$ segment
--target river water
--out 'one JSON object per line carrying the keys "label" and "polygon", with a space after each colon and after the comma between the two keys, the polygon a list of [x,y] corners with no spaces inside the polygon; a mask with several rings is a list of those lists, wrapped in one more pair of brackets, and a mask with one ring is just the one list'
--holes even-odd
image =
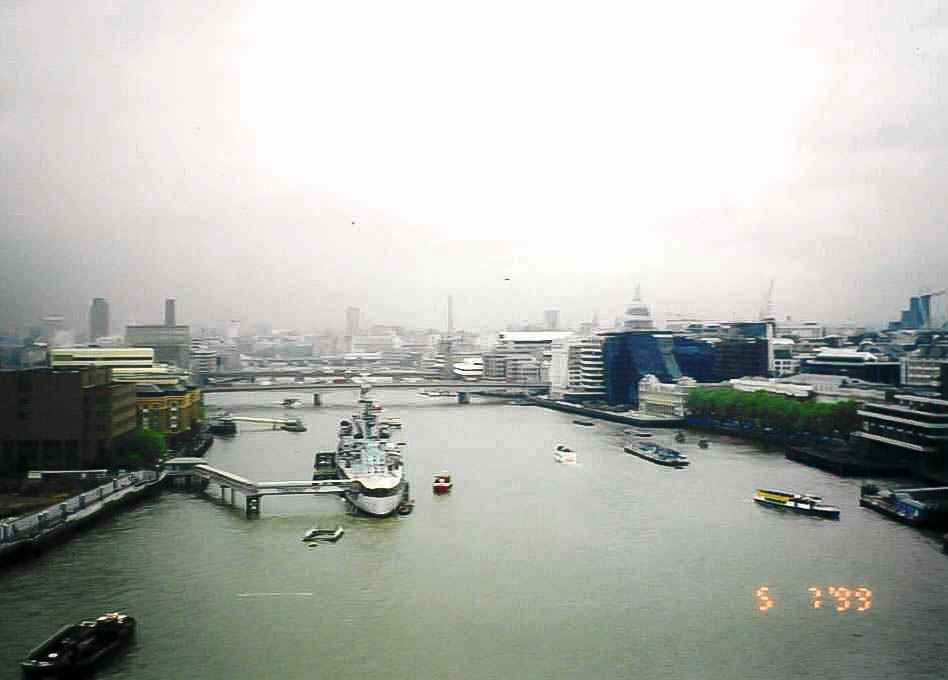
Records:
{"label": "river water", "polygon": [[[417,502],[413,515],[382,520],[349,516],[334,496],[264,498],[261,519],[249,520],[210,493],[168,492],[105,521],[34,560],[0,572],[0,677],[17,677],[16,662],[62,624],[118,608],[140,619],[136,644],[97,674],[104,678],[344,678],[348,680],[388,678],[943,678],[948,672],[948,561],[934,535],[913,530],[857,507],[859,480],[844,479],[784,460],[781,452],[712,435],[710,449],[700,450],[693,435],[679,447],[693,462],[687,470],[664,469],[622,452],[622,426],[604,423],[579,428],[566,413],[478,400],[468,405],[383,388],[373,396],[403,421],[407,471]],[[326,396],[324,407],[294,409],[308,427],[307,433],[288,433],[245,424],[234,438],[218,438],[208,455],[210,464],[259,480],[309,479],[314,450],[335,447],[335,424],[353,410],[354,394]],[[843,509],[838,523],[760,508],[749,500],[759,485],[818,493]],[[222,405],[237,414],[280,417],[282,393],[207,395],[209,410]],[[314,523],[348,530],[341,542],[307,548],[299,538]],[[455,476],[454,493],[434,497],[430,477],[444,468]],[[561,442],[578,451],[579,465],[559,465],[551,457]],[[669,431],[657,439],[671,444]]]}

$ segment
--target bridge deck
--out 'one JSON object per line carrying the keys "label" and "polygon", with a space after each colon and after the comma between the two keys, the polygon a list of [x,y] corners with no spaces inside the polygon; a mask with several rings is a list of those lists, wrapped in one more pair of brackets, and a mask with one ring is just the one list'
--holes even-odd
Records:
{"label": "bridge deck", "polygon": [[[549,383],[448,382],[433,382],[429,383],[399,383],[369,384],[372,390],[405,389],[419,390],[424,389],[448,389],[465,392],[474,392],[486,389],[538,390],[545,391],[549,389]],[[329,384],[323,383],[288,383],[272,385],[259,385],[250,383],[239,385],[208,385],[201,388],[204,393],[226,392],[269,391],[297,391],[302,390],[317,392],[358,389],[364,386],[358,382]]]}
{"label": "bridge deck", "polygon": [[350,489],[352,484],[346,480],[339,479],[312,481],[314,480],[298,480],[257,482],[224,470],[203,464],[193,467],[196,474],[203,478],[216,484],[234,489],[246,496],[283,495],[340,494]]}

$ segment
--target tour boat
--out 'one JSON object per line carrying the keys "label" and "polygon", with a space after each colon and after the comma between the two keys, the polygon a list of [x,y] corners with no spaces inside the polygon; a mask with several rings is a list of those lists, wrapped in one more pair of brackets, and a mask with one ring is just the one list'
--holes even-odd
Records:
{"label": "tour boat", "polygon": [[753,501],[768,507],[786,508],[801,513],[833,519],[838,519],[840,514],[839,507],[822,504],[822,497],[811,494],[799,494],[787,491],[768,489],[758,489]]}
{"label": "tour boat", "polygon": [[441,494],[446,493],[451,491],[453,487],[453,483],[450,474],[444,472],[434,475],[432,488],[433,488],[434,493]]}
{"label": "tour boat", "polygon": [[655,464],[668,467],[681,468],[688,466],[690,464],[686,457],[672,449],[666,448],[650,442],[637,442],[631,446],[623,447],[626,452],[637,456]]}
{"label": "tour boat", "polygon": [[556,448],[554,455],[554,460],[559,463],[569,464],[573,464],[577,463],[577,458],[575,452],[569,448],[561,445]]}
{"label": "tour boat", "polygon": [[322,529],[317,526],[312,528],[305,534],[301,540],[305,542],[321,541],[336,542],[342,537],[345,532],[342,526],[338,526],[335,530],[331,529]]}
{"label": "tour boat", "polygon": [[21,667],[25,674],[51,675],[88,672],[92,670],[102,659],[130,640],[134,634],[136,623],[134,618],[125,614],[113,612],[101,616],[94,620],[86,620],[64,627],[40,645],[31,651],[26,659],[21,662]]}

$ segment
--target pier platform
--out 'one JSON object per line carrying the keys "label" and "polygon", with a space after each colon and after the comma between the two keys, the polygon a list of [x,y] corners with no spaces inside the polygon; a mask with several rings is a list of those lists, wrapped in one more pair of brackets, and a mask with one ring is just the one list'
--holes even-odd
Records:
{"label": "pier platform", "polygon": [[577,415],[581,415],[606,421],[641,427],[648,427],[659,428],[682,427],[686,424],[684,417],[661,416],[629,411],[623,412],[614,412],[535,397],[524,397],[524,401],[534,405]]}

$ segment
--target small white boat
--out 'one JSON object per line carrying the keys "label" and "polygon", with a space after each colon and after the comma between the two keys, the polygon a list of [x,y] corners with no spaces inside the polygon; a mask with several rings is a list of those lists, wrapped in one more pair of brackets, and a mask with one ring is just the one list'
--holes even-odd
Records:
{"label": "small white boat", "polygon": [[339,540],[345,532],[343,528],[339,526],[335,529],[324,529],[317,526],[312,528],[300,539],[304,542],[313,542],[318,541],[335,542]]}
{"label": "small white boat", "polygon": [[296,398],[287,398],[277,403],[284,408],[298,408],[302,405],[300,399]]}
{"label": "small white boat", "polygon": [[569,464],[573,464],[577,463],[577,458],[575,452],[569,448],[561,445],[556,448],[554,455],[554,460],[559,463]]}

